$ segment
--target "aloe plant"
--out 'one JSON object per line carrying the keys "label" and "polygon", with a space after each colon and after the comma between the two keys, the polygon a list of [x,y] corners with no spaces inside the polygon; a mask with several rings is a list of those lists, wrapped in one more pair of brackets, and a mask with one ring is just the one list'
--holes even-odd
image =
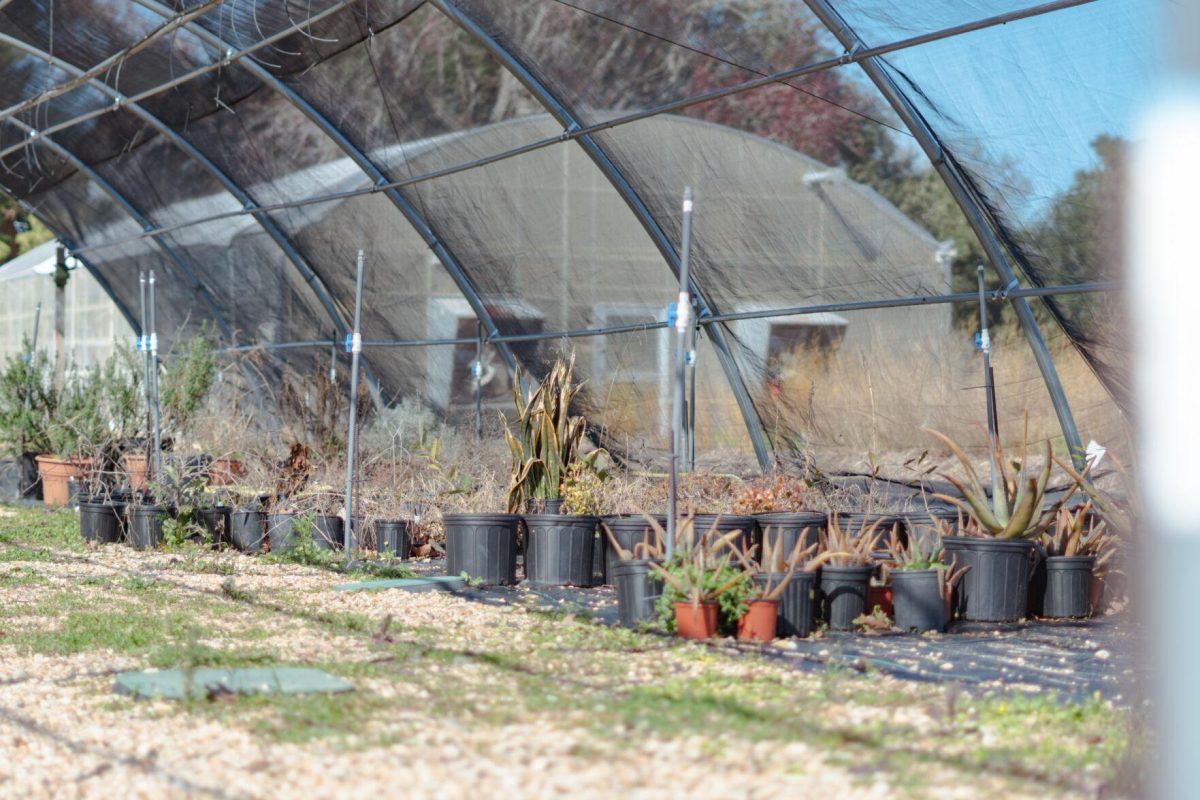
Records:
{"label": "aloe plant", "polygon": [[596,461],[603,452],[600,448],[580,457],[579,452],[587,425],[583,417],[570,415],[570,406],[580,389],[573,381],[574,356],[565,361],[559,359],[540,384],[526,395],[522,392],[520,375],[514,383],[514,400],[517,416],[512,424],[501,414],[512,461],[507,499],[508,513],[518,513],[527,500],[556,500],[561,498],[562,486],[571,465],[578,464],[587,469],[595,469]]}
{"label": "aloe plant", "polygon": [[1078,482],[1049,507],[1045,507],[1045,496],[1054,461],[1050,443],[1046,442],[1042,467],[1037,470],[1031,469],[1027,458],[1007,459],[1000,443],[989,438],[989,455],[995,467],[990,498],[962,447],[950,437],[933,429],[923,429],[945,444],[960,462],[966,475],[965,481],[944,473],[943,477],[955,487],[961,497],[953,497],[942,494],[935,495],[938,499],[951,503],[971,515],[988,534],[999,539],[1033,539],[1042,535],[1053,522],[1058,512],[1078,487]]}

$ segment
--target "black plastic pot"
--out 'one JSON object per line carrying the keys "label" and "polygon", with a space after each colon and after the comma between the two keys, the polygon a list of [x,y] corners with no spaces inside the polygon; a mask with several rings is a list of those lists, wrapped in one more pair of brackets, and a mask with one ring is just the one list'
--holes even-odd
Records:
{"label": "black plastic pot", "polygon": [[230,514],[230,537],[232,545],[241,552],[248,553],[257,553],[261,551],[265,536],[266,514],[260,510],[244,509],[237,509]]}
{"label": "black plastic pot", "polygon": [[956,535],[958,531],[959,510],[954,508],[929,507],[931,508],[912,512],[906,512],[903,516],[906,535],[911,535],[919,541],[921,537],[938,537],[940,529],[935,520],[949,525],[952,533]]}
{"label": "black plastic pot", "polygon": [[280,514],[270,514],[267,519],[267,531],[271,553],[284,553],[296,547],[296,535],[294,527],[297,516],[292,513],[284,513]]}
{"label": "black plastic pot", "polygon": [[693,537],[699,538],[715,528],[716,534],[719,537],[735,530],[741,531],[741,536],[737,537],[734,543],[738,548],[744,550],[758,541],[758,530],[756,517],[731,514],[694,514]]}
{"label": "black plastic pot", "polygon": [[608,583],[606,551],[608,547],[606,538],[598,529],[593,536],[593,549],[592,586],[602,586]]}
{"label": "black plastic pot", "polygon": [[[814,572],[796,572],[780,594],[777,615],[777,635],[781,637],[806,637],[811,634],[814,620],[814,599],[818,574]],[[762,585],[766,585],[769,581],[772,586],[776,586],[787,573],[763,573],[754,577]]]}
{"label": "black plastic pot", "polygon": [[1030,576],[1027,597],[1027,617],[1044,617],[1044,604],[1047,586],[1046,551],[1040,543],[1035,543],[1030,568]]}
{"label": "black plastic pot", "polygon": [[1004,622],[1016,621],[1026,616],[1031,562],[1034,546],[1031,541],[984,538],[967,538],[957,542],[956,551],[964,555],[964,562],[971,566],[962,579],[964,592],[963,617],[970,621]]}
{"label": "black plastic pot", "polygon": [[1053,556],[1045,559],[1046,573],[1046,586],[1044,606],[1044,616],[1051,618],[1083,618],[1091,615],[1091,585],[1095,558],[1091,556]]}
{"label": "black plastic pot", "polygon": [[852,629],[854,620],[861,615],[867,612],[867,597],[871,570],[871,566],[838,566],[824,565],[820,572],[820,585],[822,616],[831,629],[840,630]]}
{"label": "black plastic pot", "polygon": [[633,627],[644,621],[652,621],[656,616],[655,606],[663,590],[663,583],[650,568],[650,560],[634,560],[618,561],[613,564],[610,574],[617,594],[619,619],[621,626]]}
{"label": "black plastic pot", "polygon": [[79,507],[81,536],[85,541],[99,543],[114,543],[122,540],[122,518],[123,506],[102,500],[81,501]]}
{"label": "black plastic pot", "polygon": [[527,534],[525,557],[526,577],[533,586],[592,586],[594,536],[599,520],[593,516],[545,514],[524,515]]}
{"label": "black plastic pot", "polygon": [[537,515],[561,515],[564,504],[564,500],[560,499],[537,499],[531,498],[525,500],[524,506],[526,514]]}
{"label": "black plastic pot", "polygon": [[769,534],[773,544],[776,539],[781,539],[781,551],[784,558],[790,554],[798,541],[803,541],[802,549],[819,542],[821,533],[825,530],[827,523],[827,516],[821,512],[776,512],[756,515],[759,532],[758,541],[765,543]]}
{"label": "black plastic pot", "polygon": [[907,542],[907,535],[904,517],[894,514],[847,512],[836,512],[838,523],[842,530],[857,538],[864,529],[878,523],[874,531],[879,537],[880,545],[887,539],[892,528],[896,527],[901,542]]}
{"label": "black plastic pot", "polygon": [[938,569],[921,570],[893,570],[890,574],[891,580],[895,626],[903,630],[930,631],[944,631],[948,620],[947,605],[940,592]]}
{"label": "black plastic pot", "polygon": [[[971,541],[969,537],[943,537],[942,542],[944,562],[955,569],[965,566],[969,566],[973,557],[973,552],[963,548],[963,542]],[[953,588],[951,599],[951,618],[960,618],[964,616],[966,603],[967,589],[965,578],[960,578]]]}
{"label": "black plastic pot", "polygon": [[156,505],[140,505],[128,507],[129,529],[129,544],[137,550],[148,550],[159,546],[163,540],[163,522],[168,513],[166,508]]}
{"label": "black plastic pot", "polygon": [[[649,521],[643,515],[621,515],[602,518],[601,524],[611,530],[613,536],[624,550],[632,552],[634,545],[645,541],[656,542],[657,538]],[[610,582],[612,581],[613,570],[619,559],[606,534],[601,530],[601,536],[603,540],[607,575]],[[665,517],[658,516],[654,518],[665,531],[666,525]]]}
{"label": "black plastic pot", "polygon": [[517,531],[522,517],[514,514],[448,514],[443,516],[445,538],[447,575],[457,576],[463,573],[486,584],[516,584]]}
{"label": "black plastic pot", "polygon": [[230,542],[231,510],[230,506],[214,506],[197,510],[197,516],[201,524],[209,534],[213,547],[226,547]]}
{"label": "black plastic pot", "polygon": [[312,537],[314,545],[321,549],[330,550],[341,550],[344,543],[344,522],[342,517],[334,515],[315,515],[312,519]]}
{"label": "black plastic pot", "polygon": [[374,525],[374,531],[376,552],[393,554],[405,560],[409,557],[411,547],[410,524],[409,520],[375,520]]}
{"label": "black plastic pot", "polygon": [[42,483],[36,460],[36,453],[23,453],[17,460],[19,472],[19,485],[21,489],[21,495],[22,499],[43,500]]}

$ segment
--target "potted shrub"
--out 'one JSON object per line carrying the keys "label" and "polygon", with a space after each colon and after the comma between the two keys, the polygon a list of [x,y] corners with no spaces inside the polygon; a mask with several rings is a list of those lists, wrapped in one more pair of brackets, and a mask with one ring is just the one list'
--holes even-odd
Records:
{"label": "potted shrub", "polygon": [[910,535],[906,543],[892,540],[888,545],[892,560],[889,573],[892,587],[895,626],[903,630],[930,631],[943,631],[950,617],[952,589],[967,568],[943,562],[944,551],[937,533],[926,528],[920,535]]}
{"label": "potted shrub", "polygon": [[826,528],[826,512],[812,510],[808,484],[801,480],[788,478],[783,475],[776,475],[768,481],[753,484],[741,492],[734,501],[733,509],[736,514],[754,517],[759,531],[758,540],[763,542],[768,534],[780,537],[778,543],[783,553],[791,553],[797,542],[802,542],[802,548],[819,545],[821,532]]}
{"label": "potted shrub", "polygon": [[733,546],[741,535],[740,531],[718,532],[714,527],[700,535],[694,535],[692,518],[681,521],[677,535],[680,545],[672,560],[665,564],[650,563],[651,569],[662,578],[665,585],[658,607],[660,619],[684,638],[702,640],[712,638],[719,629],[732,630],[746,611],[749,594],[749,574],[733,566],[735,555]]}
{"label": "potted shrub", "polygon": [[868,592],[873,566],[873,554],[881,537],[877,530],[880,521],[869,522],[863,517],[856,528],[843,527],[842,518],[836,515],[830,515],[821,547],[827,555],[827,562],[821,567],[819,584],[823,619],[835,630],[846,630],[854,628],[854,620],[868,611]]}
{"label": "potted shrub", "polygon": [[0,377],[0,433],[7,451],[19,465],[22,496],[42,500],[42,488],[36,456],[51,452],[49,428],[57,409],[59,394],[54,385],[52,369],[43,352],[34,353],[29,339],[24,339],[21,352],[6,358]]}
{"label": "potted shrub", "polygon": [[1083,618],[1091,615],[1093,608],[1093,584],[1097,564],[1102,569],[1115,553],[1112,538],[1105,532],[1105,522],[1095,520],[1091,513],[1092,505],[1088,503],[1074,511],[1064,508],[1059,511],[1053,531],[1048,531],[1044,536],[1042,542],[1046,555],[1045,564],[1046,577],[1042,607],[1042,614],[1049,618]]}
{"label": "potted shrub", "polygon": [[1031,567],[1036,539],[1042,536],[1077,486],[1066,492],[1050,507],[1045,507],[1045,493],[1054,463],[1050,443],[1046,443],[1044,460],[1041,469],[1034,470],[1025,454],[1009,463],[998,441],[989,440],[989,456],[995,466],[995,481],[990,499],[965,452],[952,438],[931,429],[925,429],[949,448],[960,463],[966,476],[966,481],[943,474],[961,496],[934,495],[938,499],[953,504],[971,516],[967,528],[953,547],[963,566],[970,567],[963,580],[963,617],[971,621],[1009,622],[1021,619],[1027,612]]}
{"label": "potted shrub", "polygon": [[652,570],[651,564],[662,564],[664,534],[662,521],[647,517],[641,527],[641,539],[634,541],[616,535],[610,525],[603,525],[610,552],[615,555],[609,573],[617,595],[619,620],[623,626],[632,627],[652,621],[656,613],[656,606],[663,591],[662,579]]}
{"label": "potted shrub", "polygon": [[566,361],[558,360],[541,383],[524,397],[518,380],[513,387],[516,406],[515,436],[505,418],[505,437],[512,459],[507,503],[509,514],[526,509],[523,519],[526,529],[525,566],[527,581],[536,586],[592,585],[596,533],[599,520],[591,515],[558,513],[562,507],[549,511],[546,501],[561,501],[563,484],[569,469],[594,469],[598,458],[605,451],[597,449],[585,455],[579,453],[587,424],[582,417],[570,415],[570,405],[581,388],[572,381],[574,357]]}
{"label": "potted shrub", "polygon": [[168,517],[167,506],[156,503],[151,496],[136,496],[127,508],[129,524],[128,533],[129,544],[136,550],[150,550],[158,547],[164,542],[164,524]]}
{"label": "potted shrub", "polygon": [[248,497],[245,492],[237,494],[239,501],[230,514],[230,540],[232,545],[241,552],[250,554],[260,552],[266,539],[267,517],[261,497],[257,492]]}

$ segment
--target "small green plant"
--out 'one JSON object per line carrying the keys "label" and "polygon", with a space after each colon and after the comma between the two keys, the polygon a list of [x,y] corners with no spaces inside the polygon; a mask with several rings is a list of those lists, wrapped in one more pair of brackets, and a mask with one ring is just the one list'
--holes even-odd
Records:
{"label": "small green plant", "polygon": [[[680,522],[677,537],[681,544],[680,549],[666,565],[651,561],[650,568],[664,581],[664,590],[656,607],[660,620],[667,630],[674,630],[674,602],[687,602],[697,605],[704,603],[717,603],[719,610],[719,626],[725,630],[732,630],[739,618],[745,614],[753,589],[750,585],[750,574],[734,565],[736,554],[733,544],[741,535],[740,531],[731,531],[721,535],[715,526],[695,540],[693,534],[693,520],[689,518]],[[656,522],[651,521],[655,528],[659,528]]]}
{"label": "small green plant", "polygon": [[207,547],[212,544],[211,534],[195,517],[194,512],[188,511],[173,517],[169,516],[163,520],[163,544],[168,549],[176,550],[186,548],[197,543]]}
{"label": "small green plant", "polygon": [[569,466],[562,485],[562,497],[568,510],[574,514],[599,516],[607,510],[604,506],[605,500],[605,484],[607,477],[604,472],[580,461],[576,461]]}
{"label": "small green plant", "polygon": [[206,329],[188,340],[182,352],[173,353],[163,373],[160,394],[164,429],[177,434],[185,430],[211,389],[216,376],[216,351]]}

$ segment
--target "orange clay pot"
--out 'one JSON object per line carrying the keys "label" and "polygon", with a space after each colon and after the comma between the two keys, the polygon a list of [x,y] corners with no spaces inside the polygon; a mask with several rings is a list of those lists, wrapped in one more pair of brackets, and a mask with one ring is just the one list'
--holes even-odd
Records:
{"label": "orange clay pot", "polygon": [[78,479],[82,476],[83,469],[90,464],[90,459],[61,459],[48,455],[37,455],[36,460],[43,489],[43,498],[45,505],[53,507],[62,507],[67,505],[69,500],[69,478]]}
{"label": "orange clay pot", "polygon": [[213,460],[209,468],[209,486],[229,486],[234,484],[238,478],[244,476],[246,472],[244,464],[239,460],[228,458],[218,458]]}
{"label": "orange clay pot", "polygon": [[124,454],[121,460],[122,466],[126,473],[131,491],[141,491],[147,488],[149,476],[149,462],[146,454],[130,452]]}
{"label": "orange clay pot", "polygon": [[868,587],[867,608],[867,614],[873,613],[876,606],[880,607],[883,613],[890,618],[894,617],[894,612],[892,590],[891,586],[877,586],[873,585]]}
{"label": "orange clay pot", "polygon": [[771,643],[775,638],[779,602],[774,600],[755,600],[750,602],[746,613],[738,620],[737,633],[738,640]]}
{"label": "orange clay pot", "polygon": [[682,638],[696,640],[708,640],[715,636],[717,627],[718,607],[716,603],[702,603],[695,605],[689,602],[675,602],[674,606],[677,634]]}

